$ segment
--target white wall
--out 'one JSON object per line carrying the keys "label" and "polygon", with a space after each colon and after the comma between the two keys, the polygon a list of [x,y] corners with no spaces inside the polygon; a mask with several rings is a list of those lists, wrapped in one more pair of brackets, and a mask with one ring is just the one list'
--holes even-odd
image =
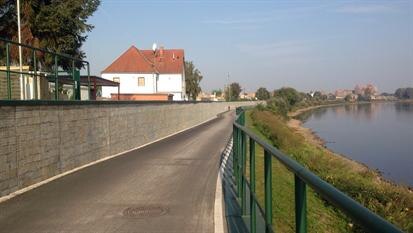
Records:
{"label": "white wall", "polygon": [[170,93],[174,95],[172,100],[183,100],[183,92],[182,94],[183,88],[182,80],[182,75],[178,74],[161,74],[159,75],[158,88],[158,92],[165,93]]}
{"label": "white wall", "polygon": [[[154,74],[108,74],[104,73],[106,74],[102,74],[102,78],[113,81],[113,77],[119,77],[120,81],[120,93],[127,94],[136,94],[140,93],[143,94],[154,93],[155,91],[154,78]],[[106,97],[110,98],[111,93],[119,93],[117,87],[102,87],[102,97]],[[145,86],[138,86],[138,77],[145,77]]]}
{"label": "white wall", "polygon": [[[184,96],[184,89],[185,85],[181,74],[160,74],[158,80],[157,91],[156,88],[154,74],[123,74],[103,73],[102,78],[113,81],[113,77],[119,77],[120,81],[120,94],[137,94],[160,93],[169,93],[174,95],[173,100],[183,100]],[[117,87],[102,87],[102,97],[110,98],[112,93],[118,93]],[[138,86],[138,77],[145,77],[145,86]]]}

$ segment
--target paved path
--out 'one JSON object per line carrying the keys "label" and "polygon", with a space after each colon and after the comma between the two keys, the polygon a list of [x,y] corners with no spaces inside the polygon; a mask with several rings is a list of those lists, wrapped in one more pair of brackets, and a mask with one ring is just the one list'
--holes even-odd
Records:
{"label": "paved path", "polygon": [[[214,232],[214,202],[219,156],[230,136],[234,112],[223,115],[205,124],[145,147],[95,165],[58,179],[0,204],[0,232],[121,232],[181,232]],[[139,218],[125,215],[141,215],[143,207],[153,208],[147,214],[163,214],[165,215]]]}

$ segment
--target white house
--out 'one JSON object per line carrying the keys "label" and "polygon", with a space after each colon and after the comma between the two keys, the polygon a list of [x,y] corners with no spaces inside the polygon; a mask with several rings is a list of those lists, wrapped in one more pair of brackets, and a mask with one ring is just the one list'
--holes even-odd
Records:
{"label": "white house", "polygon": [[[165,96],[169,96],[173,95],[173,100],[186,100],[185,87],[184,56],[184,50],[180,49],[165,49],[161,47],[155,50],[140,50],[132,46],[119,57],[101,73],[102,78],[120,83],[120,99],[139,100],[165,100]],[[102,87],[102,97],[113,98],[117,97],[118,91],[116,87]]]}

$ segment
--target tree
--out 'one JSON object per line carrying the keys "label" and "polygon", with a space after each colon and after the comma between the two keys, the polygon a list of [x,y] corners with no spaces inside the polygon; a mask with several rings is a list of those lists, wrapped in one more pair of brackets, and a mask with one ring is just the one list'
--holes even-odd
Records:
{"label": "tree", "polygon": [[406,88],[398,88],[395,92],[395,96],[400,99],[402,99],[404,95],[405,89]]}
{"label": "tree", "polygon": [[315,91],[313,97],[315,100],[327,100],[328,98],[328,96],[319,91]]}
{"label": "tree", "polygon": [[222,95],[222,90],[220,89],[216,89],[218,90],[214,90],[211,92],[217,96],[215,97],[221,97]]}
{"label": "tree", "polygon": [[284,116],[287,116],[287,114],[290,109],[289,103],[288,103],[286,99],[279,96],[277,96],[272,98],[267,101],[267,107],[272,111],[280,114]]}
{"label": "tree", "polygon": [[185,61],[185,75],[186,93],[189,99],[192,100],[196,100],[196,99],[198,95],[201,91],[200,83],[203,77],[200,72],[195,66],[192,61]]}
{"label": "tree", "polygon": [[400,99],[413,99],[413,88],[398,88],[395,93],[395,96]]}
{"label": "tree", "polygon": [[255,95],[258,100],[266,100],[270,98],[270,94],[266,88],[260,87],[256,92],[256,94]]}
{"label": "tree", "polygon": [[225,97],[226,101],[231,101],[240,99],[239,98],[239,94],[240,94],[242,90],[241,91],[241,86],[236,82],[229,84],[229,88],[227,87],[225,91]]}
{"label": "tree", "polygon": [[[67,0],[63,1],[41,0],[27,0],[21,2],[21,23],[22,43],[31,45],[37,47],[45,48],[49,50],[70,55],[81,60],[85,58],[85,54],[80,48],[87,38],[85,34],[93,29],[92,25],[87,23],[87,19],[96,11],[100,3],[100,0]],[[11,40],[16,41],[18,36],[17,29],[16,0],[0,0],[0,35]],[[52,56],[38,53],[37,58],[38,62],[44,66],[49,66],[55,63]],[[23,61],[28,64],[32,58],[29,50],[23,48]],[[73,64],[67,59],[61,59],[58,64],[64,68],[68,68]],[[17,46],[12,46],[11,51],[11,57],[16,60],[18,56],[18,50]],[[77,62],[75,65],[79,68],[83,65]],[[4,54],[0,54],[1,57],[5,57]]]}
{"label": "tree", "polygon": [[408,99],[413,99],[413,88],[406,88],[405,94],[405,98]]}
{"label": "tree", "polygon": [[289,106],[293,106],[299,102],[303,99],[303,95],[301,94],[293,88],[289,87],[285,87],[274,91],[273,97],[280,97],[285,99],[289,105]]}

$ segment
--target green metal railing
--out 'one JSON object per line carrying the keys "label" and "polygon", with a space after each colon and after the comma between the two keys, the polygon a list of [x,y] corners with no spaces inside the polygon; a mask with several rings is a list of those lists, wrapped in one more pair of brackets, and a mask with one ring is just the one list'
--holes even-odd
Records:
{"label": "green metal railing", "polygon": [[[247,203],[246,188],[249,187],[250,191],[250,197],[248,197],[250,206],[250,232],[256,233],[257,225],[256,206],[265,220],[265,232],[275,232],[272,222],[273,221],[272,210],[273,205],[272,200],[272,158],[276,159],[294,174],[295,210],[295,231],[298,233],[303,233],[307,232],[307,185],[322,197],[342,211],[349,217],[365,230],[369,232],[403,232],[393,225],[369,210],[354,200],[314,174],[294,160],[260,138],[250,130],[245,127],[245,112],[243,108],[236,108],[237,118],[233,125],[233,165],[237,195],[243,216],[247,216]],[[261,207],[256,196],[256,174],[255,170],[256,158],[255,147],[256,143],[264,149],[264,207]],[[246,172],[247,143],[249,143],[249,181],[248,183]]]}
{"label": "green metal railing", "polygon": [[[34,78],[34,99],[38,97],[37,77],[50,78],[54,81],[54,100],[59,100],[59,74],[64,73],[72,77],[73,83],[73,93],[76,100],[80,100],[79,71],[74,64],[79,63],[86,67],[88,80],[88,86],[89,100],[91,97],[90,68],[89,62],[73,57],[69,55],[55,52],[12,41],[4,38],[0,38],[0,48],[5,50],[4,57],[0,57],[0,62],[2,59],[5,63],[5,69],[0,68],[0,74],[5,72],[6,76],[7,100],[12,100],[12,85],[11,74],[15,74],[21,76],[26,75]],[[29,58],[22,60],[28,61],[25,65],[30,66],[30,71],[17,71],[11,69],[12,62],[11,55],[11,46],[21,47],[21,49],[29,50],[28,54],[31,54]],[[53,59],[53,66],[52,71],[43,71],[39,69],[38,58],[39,53],[44,56],[49,54]],[[66,60],[71,66],[71,70],[59,70],[59,61]],[[17,66],[15,61],[13,65]]]}

